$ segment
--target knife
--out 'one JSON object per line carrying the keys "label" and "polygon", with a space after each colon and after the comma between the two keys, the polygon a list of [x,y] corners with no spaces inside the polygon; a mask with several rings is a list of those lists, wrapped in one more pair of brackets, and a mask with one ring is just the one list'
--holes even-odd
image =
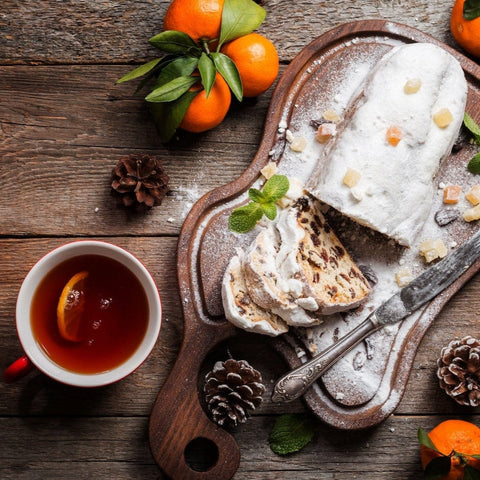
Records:
{"label": "knife", "polygon": [[397,323],[411,314],[427,302],[435,297],[450,285],[467,270],[471,267],[480,256],[480,230],[460,247],[424,272],[371,313],[366,319],[350,332],[335,343],[305,363],[281,377],[274,386],[272,396],[272,402],[288,402],[299,398],[312,384],[316,380],[336,362],[368,336],[385,326]]}

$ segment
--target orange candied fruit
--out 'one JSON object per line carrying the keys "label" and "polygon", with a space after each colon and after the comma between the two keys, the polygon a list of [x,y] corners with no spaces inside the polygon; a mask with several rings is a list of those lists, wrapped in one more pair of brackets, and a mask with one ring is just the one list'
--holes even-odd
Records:
{"label": "orange candied fruit", "polygon": [[458,202],[460,197],[461,190],[462,190],[460,186],[456,185],[450,185],[444,188],[443,202],[446,204],[454,204]]}
{"label": "orange candied fruit", "polygon": [[396,126],[390,126],[387,130],[386,135],[386,139],[389,144],[396,147],[402,138],[402,132],[400,128]]}

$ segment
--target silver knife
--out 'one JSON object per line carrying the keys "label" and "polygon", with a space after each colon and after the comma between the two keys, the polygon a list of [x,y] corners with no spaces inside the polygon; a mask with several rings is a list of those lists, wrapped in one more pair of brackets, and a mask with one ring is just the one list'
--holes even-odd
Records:
{"label": "silver knife", "polygon": [[283,376],[278,380],[273,389],[272,398],[273,402],[288,402],[299,398],[312,384],[316,380],[337,361],[364,339],[386,325],[391,325],[405,318],[443,291],[467,270],[471,267],[480,256],[480,230],[460,247],[436,264],[429,268],[370,314],[363,322],[342,338],[307,362]]}

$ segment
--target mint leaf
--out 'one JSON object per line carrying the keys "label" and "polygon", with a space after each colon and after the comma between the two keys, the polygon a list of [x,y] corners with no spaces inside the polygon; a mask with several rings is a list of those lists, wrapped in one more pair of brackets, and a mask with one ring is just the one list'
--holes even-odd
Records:
{"label": "mint leaf", "polygon": [[241,101],[243,97],[243,88],[240,76],[237,68],[234,62],[226,55],[222,53],[215,52],[210,54],[212,59],[213,59],[215,66],[218,71],[222,76],[234,94],[238,101]]}
{"label": "mint leaf", "polygon": [[273,220],[276,218],[277,212],[277,208],[274,202],[269,202],[267,203],[263,203],[261,204],[263,211],[263,212],[268,219]]}
{"label": "mint leaf", "polygon": [[150,108],[161,142],[167,142],[172,138],[180,124],[190,104],[199,91],[188,91],[175,101],[163,103],[150,103]]}
{"label": "mint leaf", "polygon": [[440,453],[433,443],[428,435],[424,429],[420,428],[419,428],[417,432],[417,437],[420,443],[426,447]]}
{"label": "mint leaf", "polygon": [[116,83],[122,83],[142,76],[153,70],[162,59],[163,58],[158,58],[142,65],[129,72],[118,80]]}
{"label": "mint leaf", "polygon": [[177,99],[185,93],[193,85],[198,81],[198,77],[186,76],[182,76],[172,80],[169,82],[155,89],[149,94],[145,98],[148,102],[152,102],[156,103],[161,102],[169,102]]}
{"label": "mint leaf", "polygon": [[249,231],[254,228],[257,223],[263,216],[263,211],[261,205],[255,202],[252,202],[248,204],[237,208],[231,213],[229,220],[229,229],[238,233],[245,233]]}
{"label": "mint leaf", "polygon": [[268,179],[264,186],[263,191],[264,196],[271,202],[275,202],[281,199],[287,192],[289,188],[289,182],[288,178],[284,175],[274,175],[269,179]]}
{"label": "mint leaf", "polygon": [[425,468],[425,479],[430,480],[440,479],[444,477],[449,473],[451,466],[451,457],[443,455],[442,456],[435,458],[428,463]]}
{"label": "mint leaf", "polygon": [[314,433],[312,420],[310,416],[302,414],[284,414],[278,418],[270,434],[269,439],[270,447],[274,453],[281,455],[285,455],[299,451],[304,447],[312,440]]}
{"label": "mint leaf", "polygon": [[197,57],[185,55],[174,59],[166,65],[162,67],[155,84],[155,87],[159,87],[165,85],[173,80],[178,77],[185,76],[190,76],[197,66],[199,61]]}
{"label": "mint leaf", "polygon": [[463,122],[465,126],[475,138],[476,143],[480,143],[480,126],[475,122],[471,116],[466,113],[465,112]]}
{"label": "mint leaf", "polygon": [[266,201],[264,194],[259,190],[255,188],[250,188],[248,192],[249,198],[253,201],[258,203],[262,203]]}
{"label": "mint leaf", "polygon": [[266,11],[260,6],[252,0],[225,0],[223,7],[220,36],[217,51],[220,51],[221,46],[225,43],[250,33],[257,29],[265,19]]}
{"label": "mint leaf", "polygon": [[464,474],[464,480],[480,480],[480,471],[470,465],[466,464],[468,465],[465,465]]}
{"label": "mint leaf", "polygon": [[467,20],[473,20],[479,17],[480,17],[480,1],[476,0],[465,0],[463,7],[463,17]]}
{"label": "mint leaf", "polygon": [[211,58],[204,52],[203,52],[198,62],[198,67],[202,81],[203,86],[205,90],[206,97],[208,98],[210,92],[215,80],[216,74],[216,68]]}
{"label": "mint leaf", "polygon": [[150,44],[162,51],[169,53],[182,54],[190,52],[196,52],[200,55],[201,50],[190,36],[183,32],[172,30],[169,30],[162,32],[149,39]]}
{"label": "mint leaf", "polygon": [[480,153],[478,153],[470,160],[467,166],[468,169],[471,173],[478,174],[480,173]]}

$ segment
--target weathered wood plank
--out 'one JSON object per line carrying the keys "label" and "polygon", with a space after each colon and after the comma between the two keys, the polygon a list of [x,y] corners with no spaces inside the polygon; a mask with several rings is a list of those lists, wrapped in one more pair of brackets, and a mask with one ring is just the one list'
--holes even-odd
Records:
{"label": "weathered wood plank", "polygon": [[[158,52],[148,44],[148,38],[161,31],[164,15],[170,2],[164,0],[153,2],[147,0],[118,2],[110,1],[66,1],[61,3],[51,0],[40,2],[20,2],[13,0],[5,0],[0,11],[0,64],[49,63],[138,63],[153,58]],[[281,60],[288,63],[308,42],[337,25],[355,20],[375,18],[384,18],[420,29],[443,41],[453,44],[448,25],[451,5],[442,0],[417,0],[409,2],[407,9],[404,2],[397,0],[368,0],[354,2],[343,0],[332,3],[327,1],[313,2],[306,0],[297,1],[293,4],[288,0],[265,0],[263,5],[267,12],[266,20],[259,31],[269,37],[277,47]]]}

